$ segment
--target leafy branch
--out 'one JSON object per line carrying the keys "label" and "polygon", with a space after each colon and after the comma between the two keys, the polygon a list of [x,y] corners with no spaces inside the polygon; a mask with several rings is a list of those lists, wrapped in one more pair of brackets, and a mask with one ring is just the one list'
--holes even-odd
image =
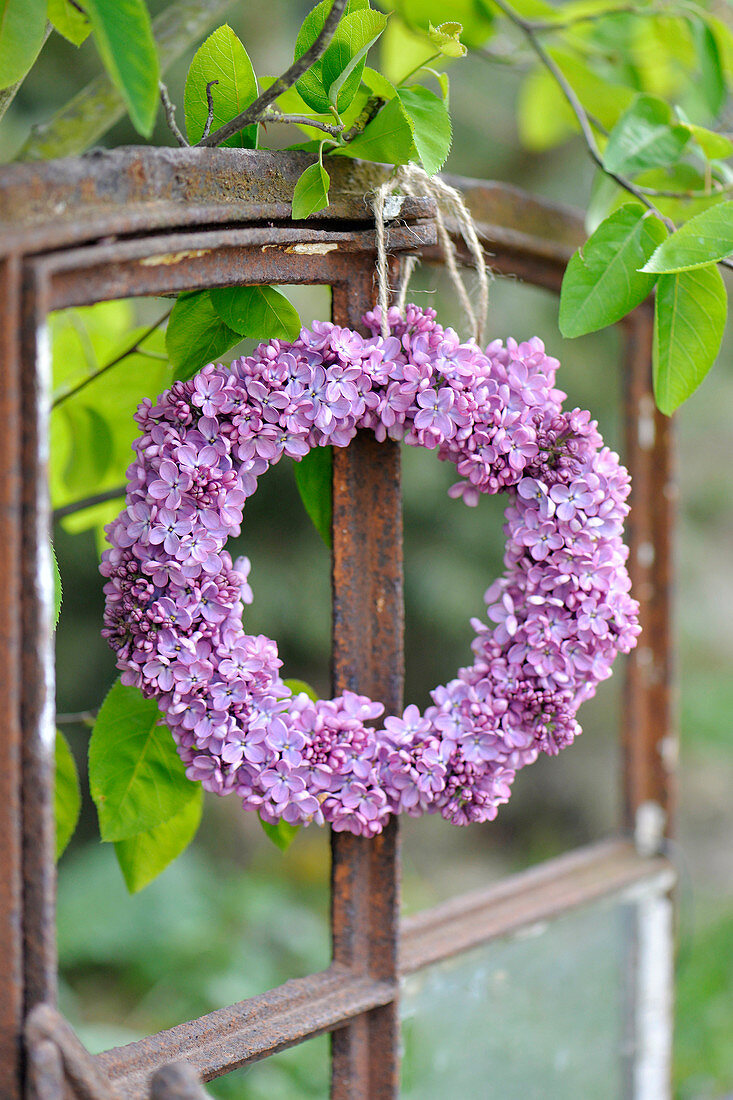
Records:
{"label": "leafy branch", "polygon": [[243,111],[212,133],[200,139],[197,146],[212,147],[220,145],[229,138],[253,125],[268,120],[262,117],[278,97],[295,85],[302,75],[322,57],[329,45],[346,7],[347,0],[335,0],[319,34],[309,49],[304,52],[297,60]]}

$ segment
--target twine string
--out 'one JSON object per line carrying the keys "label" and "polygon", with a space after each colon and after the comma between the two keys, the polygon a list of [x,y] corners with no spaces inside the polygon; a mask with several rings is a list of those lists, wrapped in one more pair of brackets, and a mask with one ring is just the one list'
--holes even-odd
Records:
{"label": "twine string", "polygon": [[[377,262],[378,304],[380,308],[382,336],[386,338],[390,332],[387,317],[390,294],[385,222],[398,215],[401,203],[395,192],[399,189],[402,193],[413,196],[428,194],[436,202],[436,225],[439,242],[451,282],[459,298],[471,331],[477,343],[481,343],[488,314],[489,294],[489,277],[480,241],[471,215],[460,193],[436,176],[430,177],[424,170],[413,165],[398,167],[390,178],[376,188],[372,195],[377,249]],[[459,268],[458,253],[447,227],[446,218],[454,219],[469,252],[478,276],[478,303],[475,309]],[[400,313],[404,312],[409,281],[417,262],[416,256],[409,256],[403,261],[401,282],[395,303]]]}

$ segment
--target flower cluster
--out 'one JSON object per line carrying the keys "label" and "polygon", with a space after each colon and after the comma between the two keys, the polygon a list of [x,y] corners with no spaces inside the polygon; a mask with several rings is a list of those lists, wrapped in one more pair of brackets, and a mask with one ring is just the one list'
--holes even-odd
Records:
{"label": "flower cluster", "polygon": [[[493,819],[519,768],[570,743],[579,732],[576,709],[610,673],[615,653],[632,649],[639,631],[636,602],[630,597],[622,530],[630,481],[616,454],[606,449],[588,412],[562,410],[563,395],[554,385],[557,361],[546,355],[541,340],[494,342],[484,351],[436,323],[434,311],[408,306],[404,316],[389,311],[390,337],[381,338],[378,312],[365,317],[371,337],[318,321],[292,344],[271,341],[229,367],[211,365],[138,409],[139,437],[129,475],[126,509],[107,529],[111,548],[102,555],[106,598],[105,635],[115,650],[123,681],[156,698],[191,778],[219,795],[234,792],[267,821],[316,822],[365,836],[380,832],[390,814],[436,812],[458,824]],[[507,492],[505,575],[486,591],[487,620],[475,620],[474,662],[432,693],[432,705],[379,721],[383,706],[353,692],[316,703],[284,686],[275,642],[243,632],[242,605],[251,601],[247,559],[233,560],[224,547],[230,534],[239,534],[245,500],[255,492],[258,478],[284,454],[298,461],[314,446],[346,446],[361,427],[407,444],[428,447],[455,465],[460,479],[450,492],[472,506],[485,493]]]}

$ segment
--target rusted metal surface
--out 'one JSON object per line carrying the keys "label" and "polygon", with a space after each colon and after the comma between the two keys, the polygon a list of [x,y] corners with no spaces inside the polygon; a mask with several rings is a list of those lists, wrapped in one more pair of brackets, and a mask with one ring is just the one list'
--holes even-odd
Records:
{"label": "rusted metal surface", "polygon": [[22,803],[23,861],[24,1002],[26,1014],[38,1002],[56,1003],[56,966],[55,897],[56,886],[54,805],[53,801],[55,749],[53,627],[53,588],[50,543],[50,511],[48,481],[50,393],[50,355],[46,332],[47,299],[45,282],[31,270],[24,272],[22,314],[22,356],[26,369],[22,369],[22,452],[23,474],[22,509],[22,680],[21,711],[23,755]]}
{"label": "rusted metal surface", "polygon": [[673,423],[656,409],[652,389],[651,362],[653,323],[651,308],[638,309],[626,322],[625,420],[626,428],[625,457],[632,476],[631,510],[627,525],[627,539],[630,551],[628,566],[634,595],[639,602],[642,631],[638,645],[628,659],[621,733],[624,758],[624,806],[626,826],[635,828],[639,807],[650,802],[660,806],[671,824],[675,797],[675,776],[678,750],[674,692],[675,677],[672,615],[673,575],[672,545],[676,492],[674,476]]}
{"label": "rusted metal surface", "polygon": [[[328,231],[294,230],[289,238],[279,230],[250,227],[236,230],[225,230],[97,244],[28,261],[45,272],[51,287],[50,308],[57,309],[98,300],[166,293],[224,285],[267,283],[350,283],[357,253],[374,253],[374,231],[334,228]],[[414,250],[435,240],[433,224],[419,221],[389,231],[390,247],[394,250]]]}
{"label": "rusted metal surface", "polygon": [[[54,1068],[60,1058],[63,1069],[63,1081],[76,1100],[121,1100],[121,1094],[82,1044],[69,1024],[57,1010],[49,1004],[39,1003],[30,1011],[25,1028],[25,1040],[31,1061],[44,1066],[47,1082],[48,1100],[56,1100],[56,1094],[52,1091]],[[58,1053],[58,1059],[52,1060],[47,1053],[49,1044],[53,1044]]]}
{"label": "rusted metal surface", "polygon": [[639,857],[631,843],[623,840],[609,840],[581,849],[504,879],[496,885],[451,900],[432,909],[406,919],[402,926],[402,945],[400,953],[400,974],[407,974],[449,956],[457,954],[490,940],[519,930],[538,921],[550,920],[572,909],[617,892],[636,883],[657,878],[671,883],[675,875],[671,864],[662,857],[647,859]]}
{"label": "rusted metal surface", "polygon": [[179,1062],[167,1066],[156,1072],[151,1081],[150,1100],[207,1100],[208,1095],[201,1085],[198,1077],[193,1070],[187,1063]]}
{"label": "rusted metal surface", "polygon": [[[377,443],[372,433],[360,432],[347,449],[334,448],[332,554],[333,634],[332,664],[333,690],[355,690],[383,703],[390,714],[401,711],[403,686],[403,624],[402,525],[399,446],[393,442]],[[332,835],[332,929],[334,962],[396,986],[399,927],[399,827],[394,819],[381,835],[371,840],[342,833]],[[332,1034],[332,1100],[389,1100],[399,1093],[399,1023],[396,999],[389,1004],[362,1016]],[[356,328],[373,298],[373,258],[361,264],[348,284],[334,288],[333,315],[335,323]]]}
{"label": "rusted metal surface", "polygon": [[21,1093],[20,1066],[20,1040],[23,1012],[22,921],[22,839],[20,794],[21,778],[21,734],[20,711],[21,675],[21,523],[22,460],[21,455],[20,335],[20,262],[16,256],[0,262],[0,417],[3,427],[0,437],[0,600],[2,607],[0,618],[0,801],[0,999],[0,1095],[8,1100],[19,1100]]}
{"label": "rusted metal surface", "polygon": [[353,974],[346,968],[336,965],[321,973],[290,981],[273,990],[126,1046],[107,1051],[95,1057],[96,1068],[105,1074],[127,1100],[148,1100],[149,1085],[154,1073],[172,1061],[185,1060],[205,1081],[330,1030],[376,1006],[388,1003],[395,995],[394,983]]}

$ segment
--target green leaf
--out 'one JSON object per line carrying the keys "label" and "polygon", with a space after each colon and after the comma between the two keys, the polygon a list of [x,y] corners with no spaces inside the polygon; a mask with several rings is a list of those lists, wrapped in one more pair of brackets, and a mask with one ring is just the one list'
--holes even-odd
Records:
{"label": "green leaf", "polygon": [[[242,112],[257,97],[258,91],[256,77],[249,57],[243,45],[231,28],[225,24],[213,32],[198,49],[189,68],[184,91],[184,106],[187,135],[190,142],[195,145],[202,137],[208,117],[207,84],[214,79],[219,82],[211,88],[214,111],[211,128],[212,133]],[[253,125],[227,139],[222,146],[245,148],[257,148],[258,126]]]}
{"label": "green leaf", "polygon": [[283,852],[287,851],[299,830],[301,826],[292,825],[281,819],[275,824],[268,823],[260,817],[259,819],[263,830],[272,842]]}
{"label": "green leaf", "polygon": [[452,135],[451,120],[443,100],[421,85],[399,90],[399,99],[409,118],[412,125],[414,143],[425,170],[429,175],[436,174],[444,164],[450,150]]}
{"label": "green leaf", "polygon": [[58,623],[59,619],[63,593],[62,584],[58,563],[53,545],[51,545],[51,552],[53,572],[54,590],[54,628]]}
{"label": "green leaf", "polygon": [[292,202],[292,220],[304,220],[312,214],[325,209],[328,205],[328,195],[330,183],[330,178],[326,170],[319,161],[305,169],[295,185]]}
{"label": "green leaf", "polygon": [[269,286],[216,288],[210,292],[212,304],[219,318],[240,337],[245,336],[260,340],[278,339],[291,342],[297,339],[302,327],[297,311],[283,294]]}
{"label": "green leaf", "polygon": [[397,89],[388,79],[379,72],[367,66],[366,65],[362,77],[362,82],[368,89],[371,96],[375,96],[380,98],[387,102],[397,95]]}
{"label": "green leaf", "polygon": [[725,135],[691,123],[683,120],[682,125],[690,131],[691,136],[709,160],[725,159],[733,153],[733,141]]}
{"label": "green leaf", "polygon": [[670,273],[704,267],[733,254],[733,200],[729,200],[711,208],[690,219],[658,247],[643,268],[644,272]]}
{"label": "green leaf", "polygon": [[75,46],[79,46],[84,42],[91,32],[91,24],[85,13],[77,8],[68,0],[48,0],[47,17],[57,31],[65,38]]}
{"label": "green leaf", "polygon": [[640,94],[624,113],[611,131],[604,154],[604,166],[610,172],[627,175],[649,168],[671,165],[679,160],[690,137],[690,131],[682,125],[672,123],[671,109],[665,101],[651,95]]}
{"label": "green leaf", "polygon": [[198,784],[193,796],[181,811],[160,825],[115,843],[115,852],[128,889],[131,894],[137,893],[151,882],[185,850],[197,832],[201,820],[203,805],[203,790]]}
{"label": "green leaf", "polygon": [[721,275],[715,264],[692,271],[661,275],[657,283],[653,348],[653,375],[655,399],[660,410],[668,416],[686,400],[702,381],[716,358],[723,338],[727,311],[726,289]]}
{"label": "green leaf", "polygon": [[294,466],[297,488],[306,511],[327,547],[331,548],[332,496],[332,480],[333,458],[331,445],[324,447],[314,447]]}
{"label": "green leaf", "polygon": [[[387,22],[386,17],[370,9],[367,0],[350,0],[324,55],[312,65],[296,84],[296,89],[311,109],[317,112],[328,112],[335,101],[339,113],[347,108],[357,93],[368,49],[382,32]],[[296,61],[310,48],[322,30],[331,7],[331,0],[323,0],[306,17],[297,36],[294,55]],[[339,84],[332,101],[329,92],[336,80]]]}
{"label": "green leaf", "polygon": [[720,52],[716,38],[708,24],[701,19],[691,19],[690,22],[700,70],[700,89],[707,107],[713,117],[717,117],[725,100],[726,94],[726,84]]}
{"label": "green leaf", "polygon": [[354,98],[358,85],[346,95],[342,96],[341,91],[357,71],[360,79],[365,63],[366,56],[371,46],[375,44],[386,26],[387,17],[377,12],[368,9],[356,13],[345,20],[339,27],[332,43],[323,58],[322,78],[330,106],[345,109]]}
{"label": "green leaf", "polygon": [[655,277],[637,271],[667,234],[661,221],[647,212],[639,204],[631,203],[623,206],[602,222],[590,238],[571,258],[564,277],[561,292],[559,323],[562,334],[567,337],[576,337],[602,328],[619,320],[646,298],[654,286]]}
{"label": "green leaf", "polygon": [[20,82],[33,64],[43,44],[46,21],[46,0],[0,0],[0,90]]}
{"label": "green leaf", "polygon": [[197,785],[188,779],[169,730],[164,726],[155,699],[145,699],[137,688],[124,686],[118,679],[105,698],[93,729],[89,749],[89,770],[90,790],[98,811],[101,837],[105,841],[123,840],[163,824],[180,812],[197,793]]}
{"label": "green leaf", "polygon": [[55,764],[54,809],[56,828],[55,858],[58,860],[67,846],[76,828],[81,808],[81,798],[79,780],[74,759],[64,735],[57,729],[55,744]]}
{"label": "green leaf", "polygon": [[123,97],[133,124],[138,132],[147,137],[151,135],[158,107],[159,87],[159,61],[148,12],[144,0],[84,0],[84,8],[90,20],[96,44],[107,72]]}
{"label": "green leaf", "polygon": [[179,296],[169,319],[166,334],[166,348],[177,378],[185,380],[191,377],[202,367],[211,362],[240,341],[240,335],[223,321],[213,304],[211,295],[207,290]]}
{"label": "green leaf", "polygon": [[453,58],[463,58],[467,52],[466,46],[461,43],[460,38],[463,28],[461,23],[455,22],[444,22],[435,27],[429,21],[428,26],[428,36],[431,42],[441,54]]}
{"label": "green leaf", "polygon": [[71,446],[63,476],[65,486],[73,495],[87,490],[90,483],[98,483],[103,479],[110,467],[114,451],[114,444],[111,424],[101,411],[82,400],[61,406],[59,415],[67,422]]}
{"label": "green leaf", "polygon": [[368,125],[363,132],[347,145],[334,151],[333,155],[345,155],[366,160],[396,164],[405,164],[419,157],[414,139],[414,129],[413,124],[400,98],[396,97],[386,104]]}
{"label": "green leaf", "polygon": [[[465,45],[471,48],[483,46],[494,30],[492,5],[475,0],[406,0],[397,0],[396,6],[400,15],[412,30],[418,30],[427,37],[433,46],[440,48],[440,43],[431,35],[431,30],[442,31],[445,27],[447,35],[453,33],[446,28],[460,26],[459,33]],[[464,55],[456,53],[448,56],[460,57]]]}
{"label": "green leaf", "polygon": [[294,696],[300,693],[305,693],[312,701],[317,702],[319,697],[311,685],[304,681],[297,679],[286,679],[282,682],[288,687]]}

